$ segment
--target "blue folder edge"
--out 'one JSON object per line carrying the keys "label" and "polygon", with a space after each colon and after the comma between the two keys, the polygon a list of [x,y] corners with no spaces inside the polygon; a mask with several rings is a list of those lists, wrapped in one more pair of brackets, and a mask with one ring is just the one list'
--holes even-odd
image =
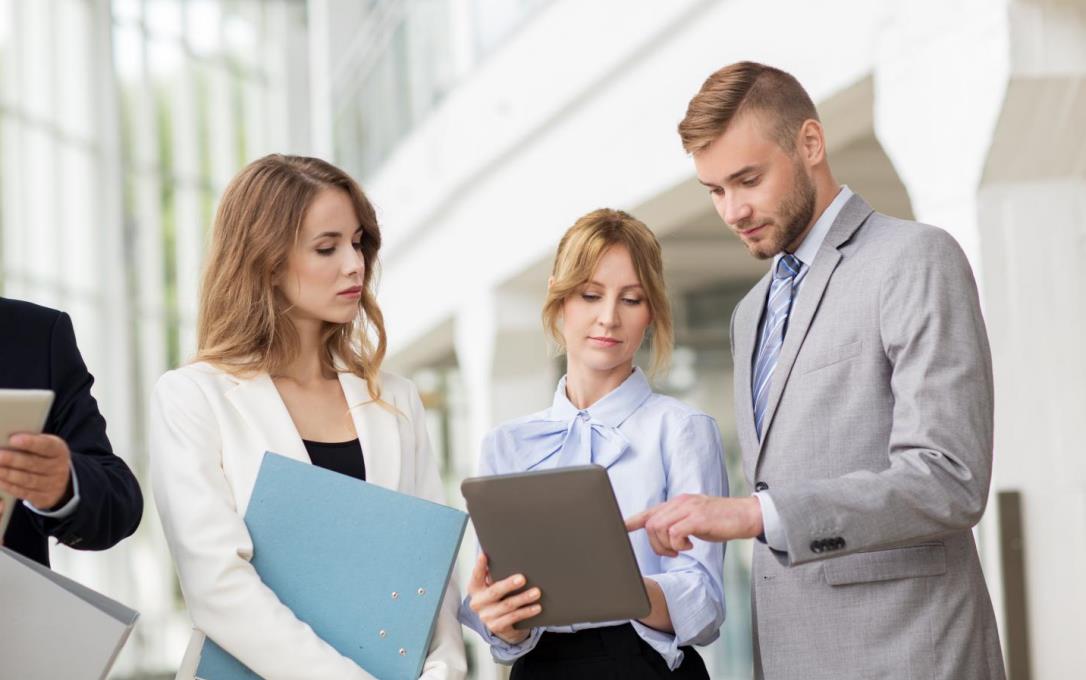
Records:
{"label": "blue folder edge", "polygon": [[[227,652],[210,638],[205,638],[195,678],[202,680],[259,680],[259,676]],[[411,500],[433,506],[458,518],[459,531],[456,536],[444,575],[442,590],[428,627],[426,638],[413,673],[395,677],[418,678],[427,656],[461,542],[466,528],[468,516],[464,512],[411,495]],[[408,495],[373,485],[279,455],[269,451],[265,455],[258,474],[252,500],[256,500],[262,477],[266,477],[297,465],[296,472],[320,475],[334,475],[339,485],[344,481],[357,484],[366,484],[369,491],[378,495],[389,494],[391,498]],[[257,560],[257,542],[254,537],[254,567]],[[339,649],[346,656],[358,662],[354,655]],[[253,508],[251,499],[250,511],[246,513],[246,523],[249,524],[249,515]],[[376,669],[362,668],[374,675]]]}

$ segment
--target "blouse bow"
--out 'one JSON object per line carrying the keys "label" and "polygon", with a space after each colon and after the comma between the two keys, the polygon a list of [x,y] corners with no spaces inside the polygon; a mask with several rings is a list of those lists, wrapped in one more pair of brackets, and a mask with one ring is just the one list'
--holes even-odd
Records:
{"label": "blouse bow", "polygon": [[529,470],[538,468],[546,462],[545,468],[556,468],[577,465],[597,464],[607,468],[616,462],[630,447],[629,441],[618,429],[593,419],[587,411],[579,411],[567,422],[556,420],[536,420],[525,422],[509,431],[511,450],[526,458],[524,469]]}

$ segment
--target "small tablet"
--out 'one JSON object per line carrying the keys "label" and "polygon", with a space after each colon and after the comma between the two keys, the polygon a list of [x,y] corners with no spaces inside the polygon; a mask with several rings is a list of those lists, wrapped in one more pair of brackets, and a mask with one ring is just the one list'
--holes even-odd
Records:
{"label": "small tablet", "polygon": [[541,614],[514,624],[517,629],[645,618],[652,608],[606,469],[595,464],[504,475],[464,479],[461,488],[482,549],[488,557],[491,579],[497,581],[517,573],[526,575],[525,589],[537,586],[541,589]]}
{"label": "small tablet", "polygon": [[[0,447],[6,446],[9,439],[13,434],[24,433],[39,434],[43,428],[55,394],[49,390],[0,389]],[[15,506],[16,499],[8,493],[0,491],[0,499],[3,503],[3,509],[0,515],[0,546]]]}

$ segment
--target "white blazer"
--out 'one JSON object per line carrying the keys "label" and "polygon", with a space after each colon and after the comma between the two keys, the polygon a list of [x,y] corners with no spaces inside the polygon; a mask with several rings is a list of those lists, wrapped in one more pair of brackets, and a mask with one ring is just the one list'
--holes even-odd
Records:
{"label": "white blazer", "polygon": [[[276,387],[267,373],[242,380],[205,363],[195,363],[164,374],[156,384],[152,400],[150,438],[152,485],[157,506],[195,630],[177,677],[192,679],[205,633],[260,676],[270,679],[333,678],[340,680],[373,680],[371,676],[320,638],[267,588],[249,563],[254,548],[243,520],[264,451],[272,451],[309,464],[308,454]],[[390,374],[381,373],[381,398],[401,412],[401,416],[370,400],[365,381],[349,373],[338,374],[362,447],[368,482],[443,504],[443,489],[431,455],[421,401],[412,382]],[[459,598],[455,583],[449,583],[422,676],[428,680],[459,680],[467,674],[461,629],[456,616]]]}

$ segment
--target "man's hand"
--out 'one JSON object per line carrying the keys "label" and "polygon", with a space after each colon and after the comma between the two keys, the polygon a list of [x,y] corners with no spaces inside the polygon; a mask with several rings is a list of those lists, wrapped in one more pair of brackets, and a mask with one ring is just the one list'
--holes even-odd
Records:
{"label": "man's hand", "polygon": [[763,533],[763,523],[759,501],[755,497],[737,498],[684,494],[626,519],[626,529],[631,532],[645,527],[653,551],[663,556],[676,557],[680,551],[689,550],[693,547],[690,537],[695,537],[706,541],[723,542],[738,538],[753,538]]}
{"label": "man's hand", "polygon": [[28,502],[36,508],[46,511],[53,510],[69,499],[70,469],[70,451],[65,441],[53,435],[16,434],[9,439],[8,446],[0,449],[0,489]]}
{"label": "man's hand", "polygon": [[525,578],[520,573],[494,583],[490,580],[486,555],[481,553],[478,558],[470,579],[467,590],[470,597],[470,607],[478,616],[491,633],[510,644],[516,644],[528,638],[530,631],[513,628],[515,623],[536,615],[541,612],[541,607],[536,601],[542,596],[538,587],[513,595],[509,594],[526,584]]}

